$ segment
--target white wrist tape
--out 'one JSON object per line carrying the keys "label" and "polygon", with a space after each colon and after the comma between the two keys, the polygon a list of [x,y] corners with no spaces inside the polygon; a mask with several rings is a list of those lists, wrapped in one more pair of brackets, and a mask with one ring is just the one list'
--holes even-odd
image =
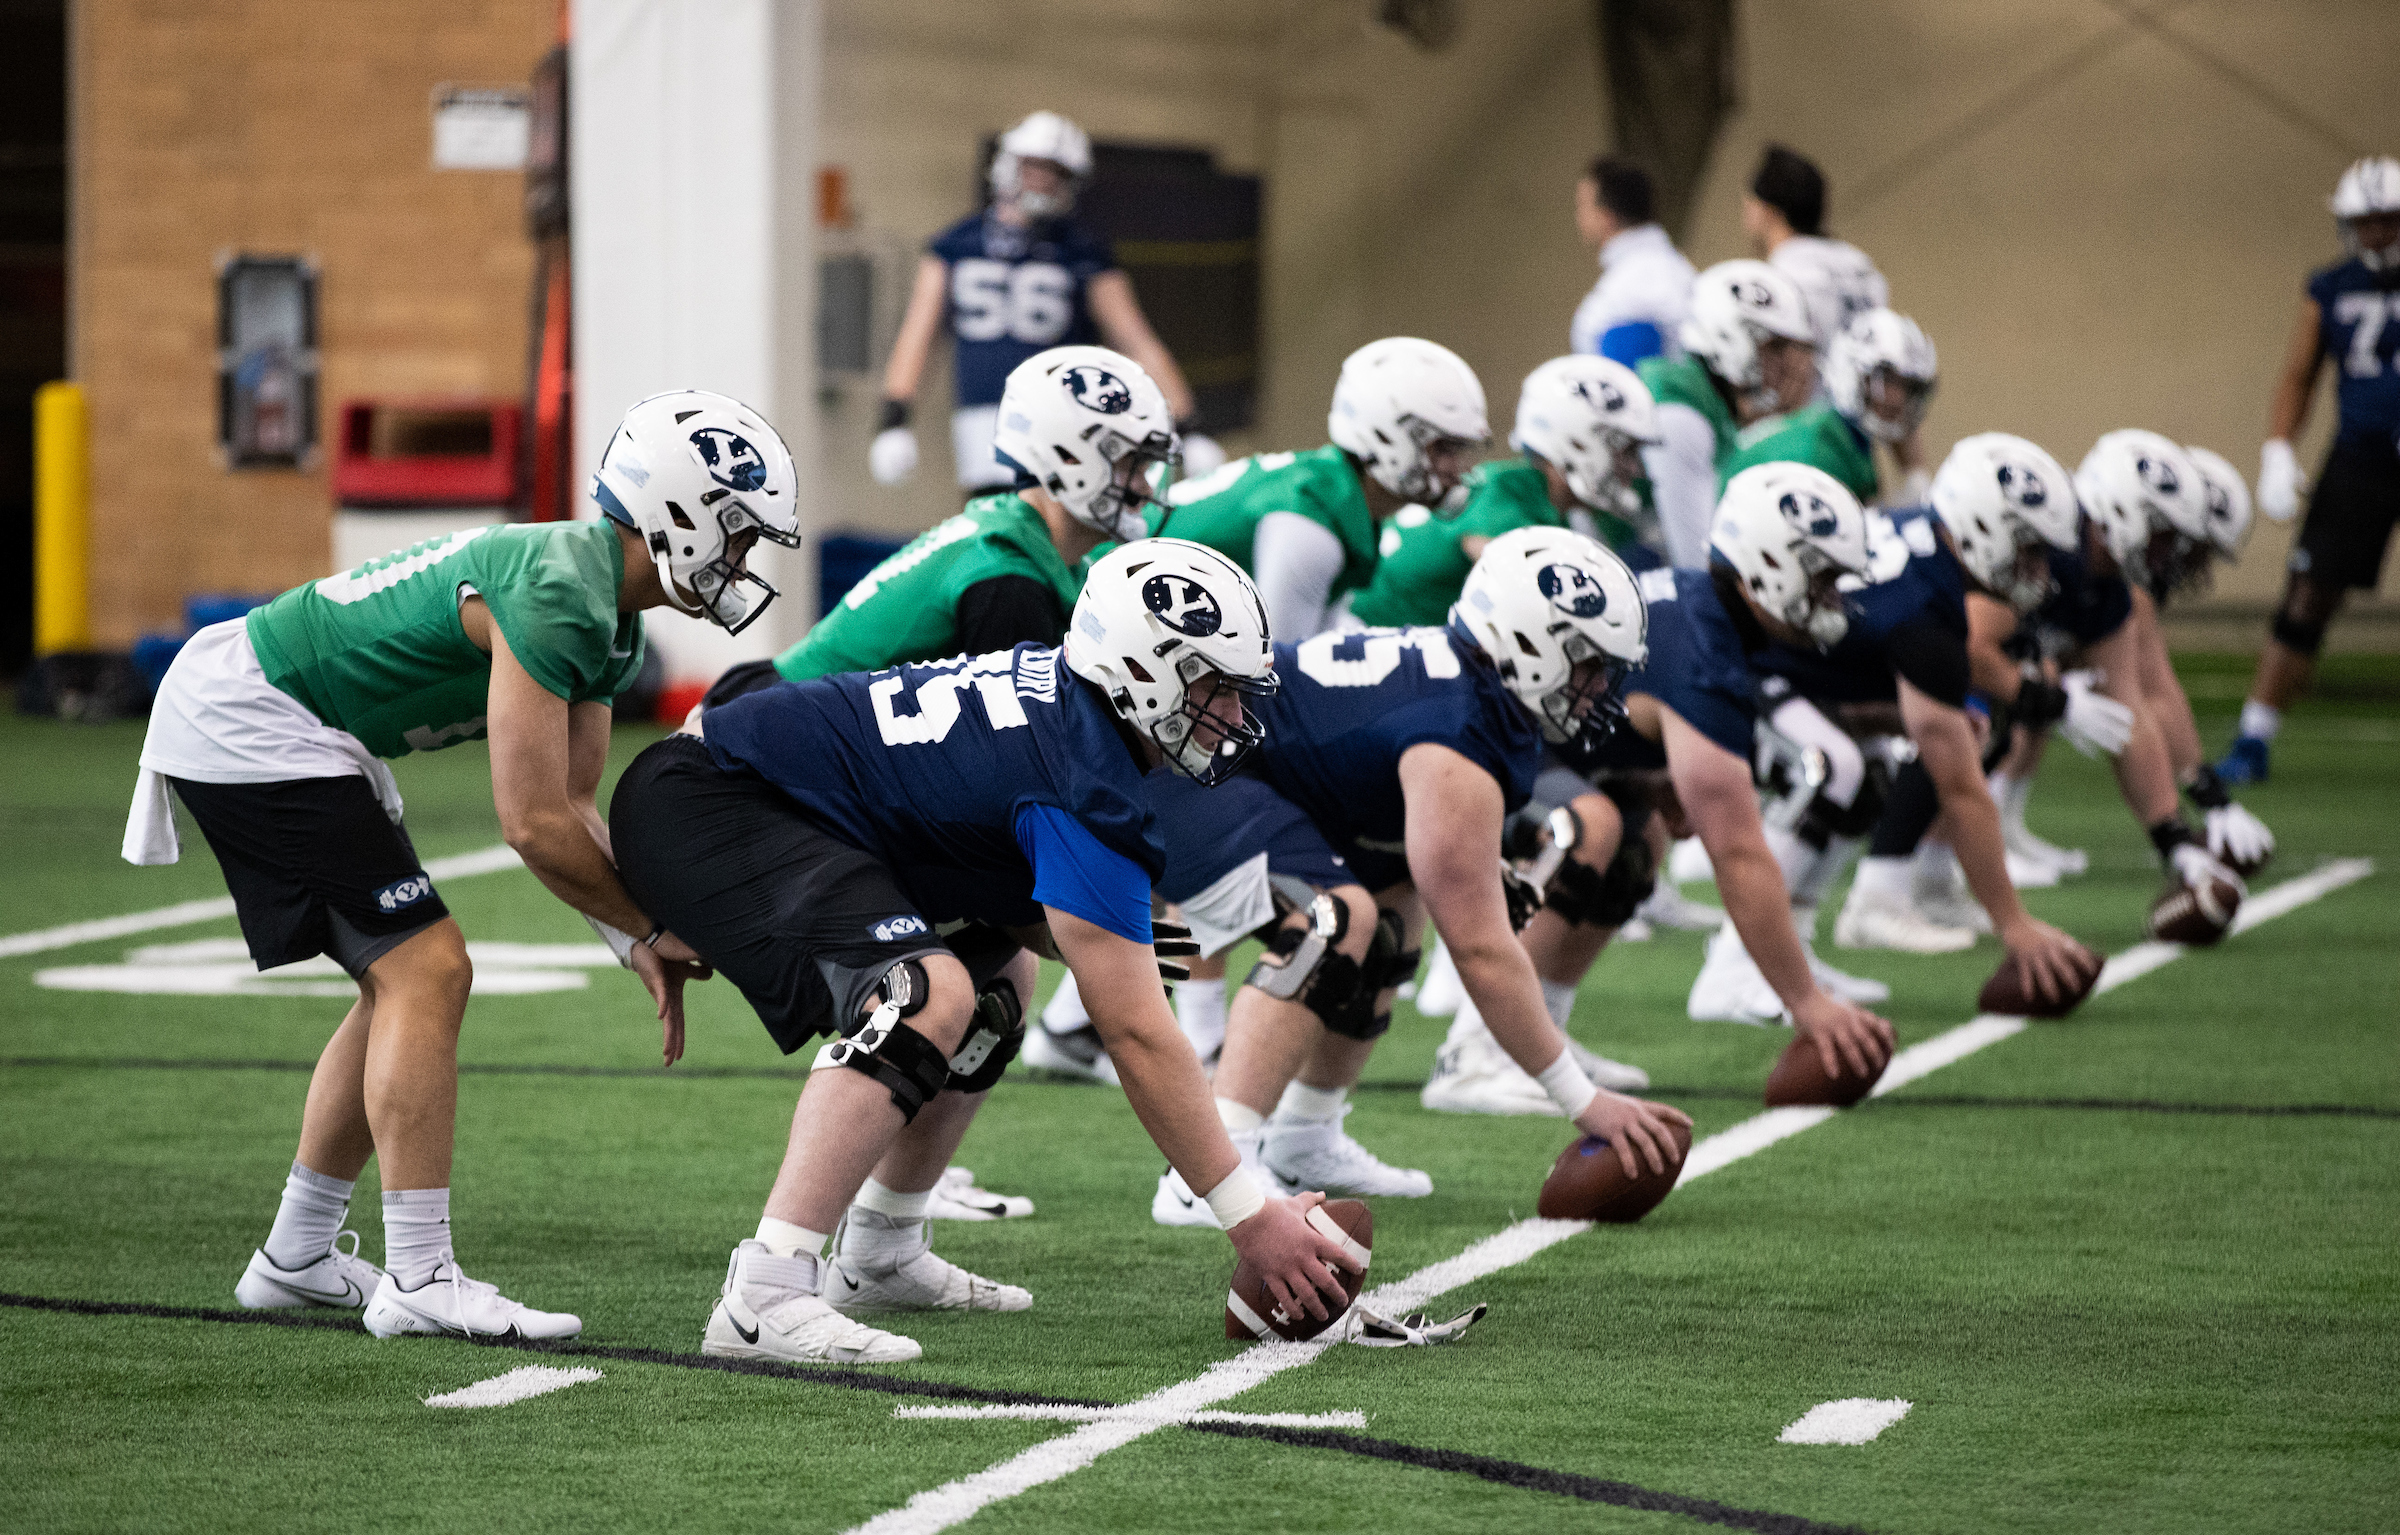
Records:
{"label": "white wrist tape", "polygon": [[621,967],[630,968],[630,955],[638,939],[585,913],[586,922],[610,949]]}
{"label": "white wrist tape", "polygon": [[1228,1230],[1262,1210],[1266,1202],[1265,1192],[1246,1166],[1237,1165],[1235,1170],[1203,1196],[1221,1228]]}
{"label": "white wrist tape", "polygon": [[1575,1059],[1571,1051],[1562,1049],[1559,1059],[1536,1078],[1542,1088],[1570,1121],[1577,1119],[1598,1095],[1598,1090]]}

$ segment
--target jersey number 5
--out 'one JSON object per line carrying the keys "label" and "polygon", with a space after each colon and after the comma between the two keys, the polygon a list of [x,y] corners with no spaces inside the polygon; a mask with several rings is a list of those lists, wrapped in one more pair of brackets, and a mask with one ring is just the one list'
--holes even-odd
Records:
{"label": "jersey number 5", "polygon": [[1012,678],[1011,653],[1002,652],[923,679],[915,694],[916,713],[904,715],[896,713],[894,704],[909,685],[906,675],[894,675],[872,682],[869,690],[881,740],[891,746],[938,743],[945,739],[961,715],[960,692],[971,685],[982,696],[986,717],[992,730],[1028,725],[1028,720],[1018,700]]}
{"label": "jersey number 5", "polygon": [[1072,323],[1074,283],[1070,273],[1056,264],[1040,262],[1008,263],[978,258],[957,262],[952,283],[955,334],[964,342],[991,342],[1005,338],[1045,347],[1061,340]]}

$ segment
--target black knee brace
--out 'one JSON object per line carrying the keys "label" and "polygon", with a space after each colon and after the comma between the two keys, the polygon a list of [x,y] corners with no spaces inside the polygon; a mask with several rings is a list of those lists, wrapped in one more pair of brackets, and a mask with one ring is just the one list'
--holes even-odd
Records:
{"label": "black knee brace", "polygon": [[1422,957],[1420,950],[1402,950],[1402,923],[1396,911],[1381,912],[1365,959],[1356,964],[1357,980],[1348,998],[1339,1005],[1318,1008],[1312,994],[1311,1005],[1330,1032],[1365,1042],[1380,1037],[1392,1024],[1389,1010],[1377,1012],[1382,990],[1414,976]]}
{"label": "black knee brace", "polygon": [[1611,929],[1623,926],[1656,887],[1656,859],[1646,837],[1625,838],[1606,870],[1596,869],[1573,858],[1564,861],[1547,894],[1546,905],[1570,924]]}
{"label": "black knee brace", "polygon": [[2295,618],[2285,611],[2278,611],[2271,624],[2271,635],[2274,640],[2313,659],[2320,652],[2324,642],[2327,625],[2323,622],[2310,622]]}
{"label": "black knee brace", "polygon": [[929,982],[922,963],[905,959],[887,971],[880,985],[881,1003],[849,1033],[825,1045],[817,1055],[811,1070],[847,1066],[882,1083],[907,1122],[950,1082],[950,1063],[936,1045],[902,1021],[922,1010],[929,997]]}
{"label": "black knee brace", "polygon": [[979,989],[970,1028],[959,1052],[949,1059],[947,1088],[964,1093],[985,1092],[993,1087],[1020,1050],[1025,1033],[1022,1004],[1013,981],[998,976]]}

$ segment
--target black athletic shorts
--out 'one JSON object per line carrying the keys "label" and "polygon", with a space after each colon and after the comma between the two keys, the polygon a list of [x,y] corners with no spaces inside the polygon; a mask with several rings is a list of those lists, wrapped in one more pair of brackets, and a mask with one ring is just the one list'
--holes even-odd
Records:
{"label": "black athletic shorts", "polygon": [[2289,570],[2335,587],[2375,589],[2396,520],[2400,520],[2400,448],[2390,436],[2372,434],[2337,438],[2327,456],[2310,499],[2307,514],[2289,558]]}
{"label": "black athletic shorts", "polygon": [[220,785],[172,777],[173,790],[194,817],[221,865],[251,956],[261,970],[327,954],[355,978],[403,941],[450,915],[425,873],[405,828],[389,819],[365,776],[348,776]]}
{"label": "black athletic shorts", "polygon": [[721,770],[700,738],[676,733],[646,749],[625,769],[608,809],[619,875],[642,909],[699,953],[739,989],[786,1055],[818,1035],[852,1032],[865,1021],[863,1006],[893,965],[944,952],[961,960],[979,989],[1012,960],[1019,945],[996,929],[972,923],[945,938],[934,931],[882,862],[823,831],[786,794],[752,773]]}

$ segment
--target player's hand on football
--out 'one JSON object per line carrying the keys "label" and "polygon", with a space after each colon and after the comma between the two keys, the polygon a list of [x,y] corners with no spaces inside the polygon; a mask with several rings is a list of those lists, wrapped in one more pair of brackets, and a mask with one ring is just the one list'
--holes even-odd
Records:
{"label": "player's hand on football", "polygon": [[2012,961],[2017,964],[2030,990],[2045,1001],[2054,1000],[2071,993],[2088,964],[2089,951],[2068,933],[2026,914],[2002,936]]}
{"label": "player's hand on football", "polygon": [[1828,1077],[1875,1077],[1896,1046],[1892,1024],[1871,1012],[1819,990],[1794,1008],[1795,1032],[1812,1042]]}
{"label": "player's hand on football", "polygon": [[2257,488],[2259,510],[2272,520],[2282,522],[2290,520],[2298,512],[2300,497],[2308,487],[2289,440],[2271,438],[2262,446],[2261,465]]}
{"label": "player's hand on football", "polygon": [[1360,1272],[1337,1244],[1307,1223],[1307,1212],[1326,1200],[1322,1192],[1308,1192],[1285,1198],[1269,1197],[1261,1210],[1227,1232],[1241,1257],[1255,1265],[1273,1299],[1290,1314],[1304,1314],[1321,1322],[1349,1304],[1336,1269]]}
{"label": "player's hand on football", "polygon": [[1153,944],[1162,981],[1171,984],[1190,980],[1190,967],[1188,961],[1201,955],[1201,945],[1193,939],[1190,927],[1155,918],[1152,923],[1154,939]]}
{"label": "player's hand on football", "polygon": [[2274,852],[2275,840],[2271,830],[2260,819],[2237,802],[2207,810],[2205,818],[2206,839],[2209,853],[2237,870],[2246,869],[2255,870],[2269,860]]}
{"label": "player's hand on football", "polygon": [[1670,1126],[1691,1127],[1689,1116],[1670,1105],[1646,1101],[1602,1089],[1573,1123],[1585,1134],[1607,1141],[1616,1152],[1629,1178],[1665,1172],[1679,1157]]}

